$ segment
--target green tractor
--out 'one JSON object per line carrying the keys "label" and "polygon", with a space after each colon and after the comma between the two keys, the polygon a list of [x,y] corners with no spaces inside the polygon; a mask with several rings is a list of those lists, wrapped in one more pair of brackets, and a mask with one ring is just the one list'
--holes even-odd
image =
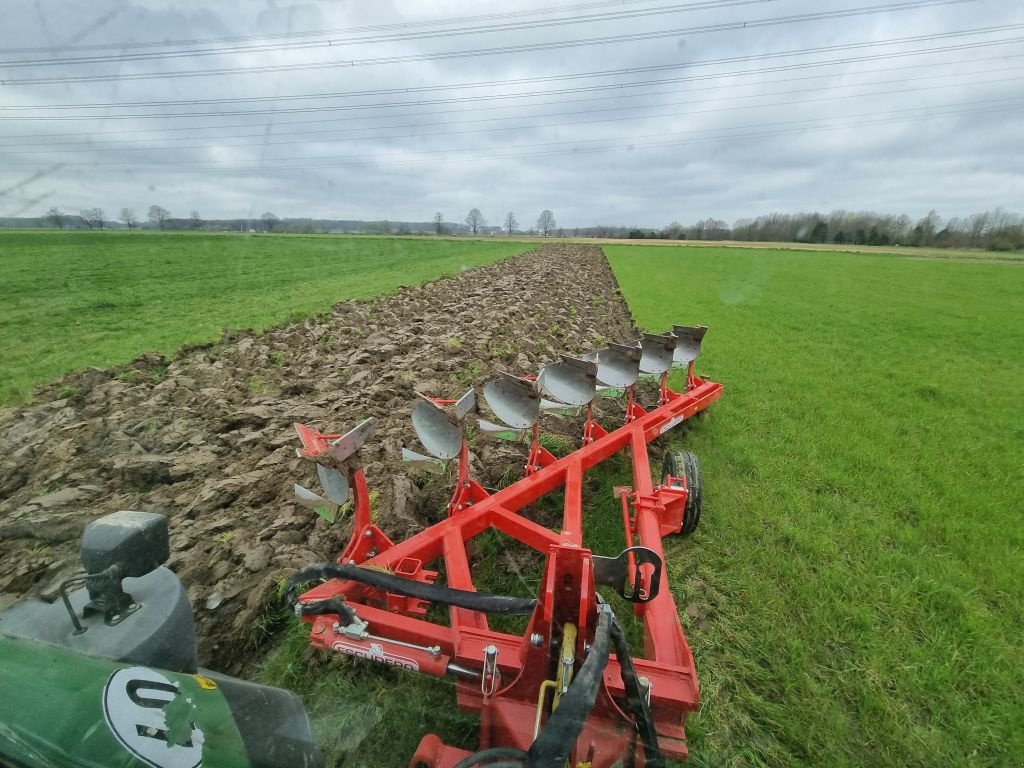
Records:
{"label": "green tractor", "polygon": [[[142,512],[116,512],[88,525],[80,545],[84,573],[61,582],[59,602],[23,601],[0,615],[0,765],[22,768],[89,767],[145,768],[318,768],[323,762],[303,704],[296,694],[200,669],[191,606],[179,578],[163,565],[169,557],[168,526],[164,516]],[[86,589],[67,590],[77,582]]]}

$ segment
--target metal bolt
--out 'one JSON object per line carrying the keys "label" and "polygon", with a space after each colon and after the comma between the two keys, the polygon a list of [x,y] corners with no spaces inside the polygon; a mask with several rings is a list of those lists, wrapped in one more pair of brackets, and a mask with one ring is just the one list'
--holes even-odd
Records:
{"label": "metal bolt", "polygon": [[530,643],[535,647],[540,647],[543,642],[543,636],[539,633],[533,633],[530,637]]}
{"label": "metal bolt", "polygon": [[372,532],[370,529],[366,529],[363,535],[364,535],[365,538],[371,538],[372,536]]}
{"label": "metal bolt", "polygon": [[377,551],[374,549],[372,549],[367,553],[369,557],[374,557],[377,555]]}
{"label": "metal bolt", "polygon": [[588,642],[584,642],[584,651],[585,653],[589,653],[591,649],[592,645]]}

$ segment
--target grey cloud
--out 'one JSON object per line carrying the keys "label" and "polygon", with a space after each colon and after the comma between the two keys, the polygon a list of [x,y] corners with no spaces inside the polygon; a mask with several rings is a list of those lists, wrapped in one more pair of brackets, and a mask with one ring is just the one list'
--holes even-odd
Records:
{"label": "grey cloud", "polygon": [[[43,169],[59,168],[0,197],[0,216],[53,191],[40,209],[56,203],[69,211],[99,205],[109,211],[158,203],[181,215],[196,207],[207,218],[252,216],[270,208],[282,216],[428,220],[436,209],[457,221],[476,206],[495,224],[511,209],[526,226],[546,207],[567,227],[603,223],[653,226],[711,216],[731,220],[775,210],[869,209],[920,216],[934,207],[947,217],[998,206],[1019,207],[1024,191],[1019,137],[1024,134],[1024,43],[789,72],[768,70],[781,64],[909,49],[907,45],[836,54],[699,66],[703,60],[1024,23],[1024,7],[1010,0],[979,0],[918,10],[710,34],[682,34],[653,40],[517,54],[249,75],[0,87],[0,106],[233,98],[468,83],[677,63],[679,70],[610,78],[318,102],[276,102],[277,107],[437,99],[688,76],[707,79],[628,90],[378,110],[119,120],[118,115],[160,111],[134,106],[96,110],[95,119],[80,122],[44,120],[47,110],[28,111],[29,120],[0,119],[0,189],[8,189]],[[350,27],[526,9],[490,2],[431,5],[400,3],[236,3],[193,5],[160,1],[74,3],[8,0],[0,61],[29,57],[7,49],[204,38]],[[165,71],[382,57],[631,33],[820,11],[833,6],[804,0],[778,0],[755,5],[596,24],[301,51],[252,53],[131,63],[0,70],[0,78]],[[211,112],[273,105],[213,105]],[[412,128],[381,129],[388,125],[449,123]],[[1012,30],[973,39],[1024,36]],[[181,126],[234,126],[181,132]],[[739,70],[760,70],[761,76],[728,75]],[[841,7],[868,5],[867,0],[848,0]],[[335,129],[335,134],[290,133]],[[621,112],[584,112],[615,107]]]}

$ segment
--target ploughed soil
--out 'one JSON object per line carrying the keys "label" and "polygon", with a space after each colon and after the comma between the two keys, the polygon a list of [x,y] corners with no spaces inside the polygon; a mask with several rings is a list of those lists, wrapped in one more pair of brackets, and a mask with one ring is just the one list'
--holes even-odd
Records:
{"label": "ploughed soil", "polygon": [[[296,458],[293,422],[305,422],[324,432],[344,432],[369,416],[375,419],[376,433],[361,451],[378,524],[397,541],[441,519],[450,485],[407,470],[400,460],[403,445],[420,451],[409,418],[416,391],[452,398],[501,369],[529,375],[561,353],[583,352],[609,341],[624,341],[638,337],[607,261],[596,246],[553,246],[398,292],[374,301],[344,301],[325,314],[261,333],[231,332],[219,343],[183,350],[173,359],[150,353],[121,368],[73,373],[40,391],[34,404],[0,412],[0,608],[25,595],[54,599],[58,581],[79,570],[78,543],[85,524],[105,514],[124,509],[158,512],[169,517],[172,555],[168,564],[186,584],[194,609],[203,665],[235,674],[258,655],[268,622],[268,609],[282,579],[304,565],[338,557],[351,530],[349,519],[329,522],[293,502],[294,481],[319,491],[313,463]],[[526,446],[479,437],[473,441],[473,475],[489,488],[522,469]],[[565,434],[578,434],[577,424],[565,423]]]}

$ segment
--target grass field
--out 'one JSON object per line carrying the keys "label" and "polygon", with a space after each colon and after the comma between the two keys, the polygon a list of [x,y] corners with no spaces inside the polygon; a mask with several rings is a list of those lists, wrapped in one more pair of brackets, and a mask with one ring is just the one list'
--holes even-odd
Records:
{"label": "grass field", "polygon": [[703,709],[688,727],[695,765],[991,765],[1019,765],[1024,759],[1024,653],[1024,558],[1020,515],[1024,503],[1024,270],[1014,266],[917,261],[865,255],[750,250],[607,247],[607,252],[638,323],[662,331],[672,322],[710,325],[700,368],[725,384],[725,396],[684,440],[702,458],[705,480],[705,510],[698,534],[669,548],[679,606],[697,602],[700,621],[684,618],[702,683]]}
{"label": "grass field", "polygon": [[0,347],[5,351],[0,367],[0,406],[27,399],[33,386],[47,382],[68,371],[89,366],[105,367],[127,361],[145,351],[173,352],[183,344],[216,340],[224,328],[261,328],[322,311],[342,299],[372,297],[396,288],[520,253],[531,245],[501,242],[150,233],[60,232],[0,232]]}

